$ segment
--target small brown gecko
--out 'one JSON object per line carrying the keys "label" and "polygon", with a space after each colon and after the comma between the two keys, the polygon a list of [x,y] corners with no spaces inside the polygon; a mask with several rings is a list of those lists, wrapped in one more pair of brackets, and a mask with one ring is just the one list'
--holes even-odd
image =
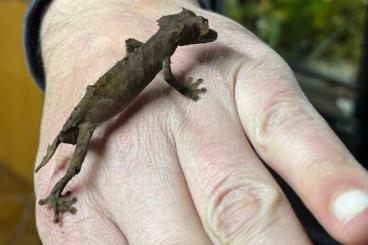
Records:
{"label": "small brown gecko", "polygon": [[217,39],[217,33],[209,28],[208,20],[184,8],[180,13],[161,17],[158,21],[159,29],[145,44],[132,38],[125,40],[127,53],[126,57],[119,61],[98,79],[94,85],[87,86],[85,95],[74,109],[52,144],[48,146],[47,153],[34,171],[39,171],[52,157],[60,143],[64,143],[76,145],[72,158],[65,174],[53,187],[48,197],[39,201],[40,205],[48,204],[52,206],[54,214],[54,223],[59,223],[61,213],[65,212],[76,213],[76,208],[72,205],[77,201],[77,197],[72,197],[70,191],[62,194],[65,187],[72,178],[79,173],[86,155],[91,138],[96,126],[125,110],[129,105],[154,78],[159,71],[163,69],[164,79],[180,93],[196,101],[201,93],[206,92],[205,88],[198,88],[203,79],[199,79],[195,82],[191,81],[186,85],[179,83],[172,74],[170,64],[170,58],[179,46],[211,42]]}

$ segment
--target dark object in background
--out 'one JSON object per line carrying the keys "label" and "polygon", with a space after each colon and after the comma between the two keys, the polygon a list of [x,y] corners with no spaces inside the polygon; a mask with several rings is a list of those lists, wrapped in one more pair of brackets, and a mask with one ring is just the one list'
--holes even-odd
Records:
{"label": "dark object in background", "polygon": [[359,70],[358,79],[358,90],[357,88],[358,94],[356,112],[356,117],[360,122],[359,132],[357,132],[357,138],[359,135],[359,143],[358,148],[356,154],[357,159],[364,165],[367,170],[368,168],[368,108],[368,5],[366,5],[366,17],[364,35],[364,39],[362,49],[362,58]]}
{"label": "dark object in background", "polygon": [[223,9],[223,0],[201,0],[199,1],[201,5],[201,6],[211,10],[215,12],[221,13]]}

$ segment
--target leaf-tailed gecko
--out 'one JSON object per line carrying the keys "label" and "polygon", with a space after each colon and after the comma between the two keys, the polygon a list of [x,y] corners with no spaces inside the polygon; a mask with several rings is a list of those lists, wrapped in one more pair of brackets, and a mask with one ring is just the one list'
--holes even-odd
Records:
{"label": "leaf-tailed gecko", "polygon": [[39,201],[40,205],[48,204],[53,208],[54,216],[54,223],[59,223],[61,213],[65,212],[76,213],[76,208],[72,206],[78,199],[72,196],[70,190],[63,194],[64,188],[73,177],[79,173],[86,155],[91,138],[96,126],[125,110],[147,85],[152,81],[159,71],[163,70],[164,79],[173,87],[182,94],[194,100],[198,100],[199,94],[206,92],[205,88],[198,88],[203,79],[199,79],[195,82],[191,81],[186,85],[178,82],[172,74],[170,66],[170,58],[179,46],[211,42],[217,39],[217,33],[209,28],[208,20],[184,8],[180,13],[161,17],[158,21],[159,29],[146,43],[130,38],[125,41],[127,53],[126,57],[119,61],[98,79],[96,83],[87,87],[84,97],[74,109],[51,145],[48,146],[46,154],[34,171],[39,171],[52,157],[60,143],[64,143],[76,145],[74,152],[65,174],[53,187],[48,197]]}

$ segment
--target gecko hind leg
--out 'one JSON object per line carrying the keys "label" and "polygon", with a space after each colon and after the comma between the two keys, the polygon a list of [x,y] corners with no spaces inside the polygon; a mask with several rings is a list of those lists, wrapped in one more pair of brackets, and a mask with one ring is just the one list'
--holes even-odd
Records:
{"label": "gecko hind leg", "polygon": [[129,38],[125,40],[126,50],[127,53],[131,53],[136,49],[142,46],[143,44],[143,42],[137,40],[132,38]]}
{"label": "gecko hind leg", "polygon": [[88,123],[83,123],[79,125],[79,133],[74,153],[70,162],[67,170],[64,176],[55,184],[50,193],[48,197],[39,201],[39,204],[42,205],[48,204],[52,206],[54,214],[54,223],[58,223],[60,221],[60,217],[61,213],[66,212],[74,213],[77,211],[73,205],[77,200],[77,198],[71,196],[71,192],[67,192],[63,195],[62,193],[65,187],[70,180],[76,175],[80,172],[83,162],[87,153],[90,140],[92,135],[95,128]]}
{"label": "gecko hind leg", "polygon": [[45,166],[52,157],[56,151],[60,143],[66,143],[75,145],[77,143],[77,139],[79,131],[80,130],[76,127],[77,128],[72,128],[66,131],[61,131],[55,139],[53,143],[52,144],[48,146],[46,155],[43,158],[40,164],[36,167],[35,172],[37,172],[44,166]]}
{"label": "gecko hind leg", "polygon": [[163,68],[164,78],[167,83],[168,83],[179,92],[185,96],[190,98],[196,101],[198,100],[201,93],[205,93],[207,91],[205,87],[200,88],[199,86],[203,81],[203,79],[197,79],[194,83],[192,77],[189,77],[188,80],[187,85],[185,85],[176,80],[176,79],[172,73],[170,63],[171,63],[170,58],[166,58],[163,63]]}

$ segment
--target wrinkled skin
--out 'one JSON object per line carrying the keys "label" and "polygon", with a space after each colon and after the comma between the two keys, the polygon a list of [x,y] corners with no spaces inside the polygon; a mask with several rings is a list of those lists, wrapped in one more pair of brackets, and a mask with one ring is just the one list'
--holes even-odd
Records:
{"label": "wrinkled skin", "polygon": [[[291,71],[278,55],[253,35],[237,24],[221,16],[201,10],[190,3],[171,1],[124,1],[108,5],[109,1],[77,1],[78,7],[85,11],[83,16],[65,0],[55,0],[44,19],[42,45],[47,77],[47,86],[38,158],[39,162],[47,145],[58,132],[65,119],[84,93],[85,86],[94,82],[123,55],[124,45],[119,41],[132,37],[146,41],[157,28],[155,20],[164,15],[177,12],[183,6],[208,19],[211,27],[218,32],[218,41],[204,45],[180,47],[171,59],[173,72],[180,80],[189,77],[202,77],[208,92],[196,103],[182,96],[163,82],[163,76],[157,76],[127,112],[103,124],[96,129],[81,173],[70,182],[66,189],[78,195],[77,214],[65,216],[60,226],[52,224],[53,210],[36,205],[37,224],[42,241],[46,244],[214,244],[310,244],[283,193],[263,165],[262,160],[280,174],[294,189],[318,220],[333,237],[346,244],[366,244],[368,238],[366,231],[368,220],[366,212],[347,222],[340,221],[331,210],[331,204],[337,194],[350,189],[368,190],[367,172],[357,163],[302,94]],[[63,174],[74,148],[65,144],[60,146],[54,157],[35,178],[36,197],[41,198],[48,194],[53,185]],[[55,33],[55,27],[63,27]],[[59,96],[61,91],[67,96]]]}

